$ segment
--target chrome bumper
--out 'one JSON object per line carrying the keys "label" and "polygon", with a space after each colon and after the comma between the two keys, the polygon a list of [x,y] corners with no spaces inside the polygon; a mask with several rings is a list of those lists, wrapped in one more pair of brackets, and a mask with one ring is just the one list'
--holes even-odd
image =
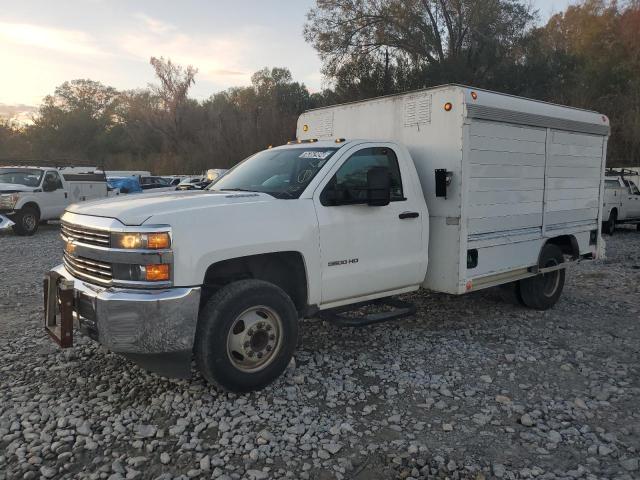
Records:
{"label": "chrome bumper", "polygon": [[[196,329],[201,291],[200,287],[172,288],[157,290],[137,290],[108,287],[101,287],[87,283],[72,276],[63,265],[59,265],[49,272],[74,281],[74,312],[81,331],[115,353],[123,354],[148,369],[167,376],[184,376],[185,368],[190,371],[191,355]],[[164,365],[166,359],[170,365]]]}

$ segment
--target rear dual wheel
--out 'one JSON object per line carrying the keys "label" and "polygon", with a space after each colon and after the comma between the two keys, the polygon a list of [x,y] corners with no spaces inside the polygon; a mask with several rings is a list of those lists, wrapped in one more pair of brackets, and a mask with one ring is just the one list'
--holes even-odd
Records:
{"label": "rear dual wheel", "polygon": [[[556,304],[562,293],[565,281],[565,268],[561,268],[545,273],[539,274],[533,277],[527,278],[520,281],[520,294],[523,302],[527,307],[539,310],[547,310]],[[563,253],[558,246],[551,244],[545,244],[540,255],[539,268],[546,268],[555,267],[561,265],[564,261]]]}

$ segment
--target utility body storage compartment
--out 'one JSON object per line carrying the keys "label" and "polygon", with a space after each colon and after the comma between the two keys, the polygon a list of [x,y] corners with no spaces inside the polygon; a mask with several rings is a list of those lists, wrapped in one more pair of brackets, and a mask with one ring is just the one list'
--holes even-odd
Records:
{"label": "utility body storage compartment", "polygon": [[524,278],[536,274],[541,248],[550,239],[575,259],[586,256],[597,258],[601,240],[599,228],[602,220],[603,180],[609,125],[608,119],[601,114],[457,85],[451,85],[304,112],[298,120],[297,135],[299,140],[346,138],[397,142],[405,145],[413,158],[429,211],[429,261],[424,287],[432,290],[456,294]]}

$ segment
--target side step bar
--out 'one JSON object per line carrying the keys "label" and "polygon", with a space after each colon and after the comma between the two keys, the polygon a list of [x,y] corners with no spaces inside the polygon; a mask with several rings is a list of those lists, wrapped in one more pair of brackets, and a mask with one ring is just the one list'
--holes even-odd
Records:
{"label": "side step bar", "polygon": [[[413,303],[405,302],[391,297],[360,303],[323,311],[318,314],[320,318],[335,325],[343,327],[360,327],[399,319],[415,314],[416,308]],[[381,312],[374,312],[358,316],[349,316],[345,314],[367,306],[383,306],[393,308],[389,311]]]}

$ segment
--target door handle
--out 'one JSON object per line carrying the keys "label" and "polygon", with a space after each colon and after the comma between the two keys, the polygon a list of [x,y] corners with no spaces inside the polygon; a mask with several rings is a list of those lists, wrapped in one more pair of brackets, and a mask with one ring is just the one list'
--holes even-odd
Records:
{"label": "door handle", "polygon": [[399,218],[402,219],[406,219],[417,218],[419,217],[419,213],[417,212],[412,212],[406,211],[408,212],[403,212],[399,214]]}

